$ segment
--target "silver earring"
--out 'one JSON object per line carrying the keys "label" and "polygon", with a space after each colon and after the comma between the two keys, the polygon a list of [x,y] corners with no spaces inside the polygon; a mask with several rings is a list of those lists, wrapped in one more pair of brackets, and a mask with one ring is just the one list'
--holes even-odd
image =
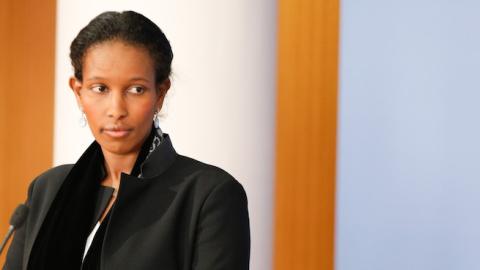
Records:
{"label": "silver earring", "polygon": [[160,126],[159,112],[157,110],[154,115],[153,122],[154,120],[154,127],[158,129]]}
{"label": "silver earring", "polygon": [[85,127],[87,123],[86,116],[84,112],[82,112],[81,115],[78,120],[80,127]]}

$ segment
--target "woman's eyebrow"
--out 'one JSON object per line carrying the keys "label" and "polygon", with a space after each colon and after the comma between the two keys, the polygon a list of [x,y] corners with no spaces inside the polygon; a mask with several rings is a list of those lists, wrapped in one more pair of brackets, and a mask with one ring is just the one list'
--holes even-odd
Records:
{"label": "woman's eyebrow", "polygon": [[[133,77],[128,80],[130,81],[143,81],[148,83],[149,82],[151,81],[147,79],[142,77]],[[98,76],[94,76],[86,79],[88,81],[105,80],[105,78],[103,77]]]}
{"label": "woman's eyebrow", "polygon": [[105,78],[97,76],[95,76],[85,79],[88,81],[102,80],[106,79]]}
{"label": "woman's eyebrow", "polygon": [[131,81],[140,81],[149,82],[151,81],[147,79],[142,77],[134,77],[129,80]]}

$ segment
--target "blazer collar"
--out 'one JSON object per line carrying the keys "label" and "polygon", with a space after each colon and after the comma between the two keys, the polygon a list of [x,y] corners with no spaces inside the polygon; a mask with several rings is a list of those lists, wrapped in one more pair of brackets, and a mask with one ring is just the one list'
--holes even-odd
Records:
{"label": "blazer collar", "polygon": [[[161,174],[173,163],[177,155],[177,154],[173,146],[169,135],[165,133],[157,132],[157,134],[163,138],[160,143],[153,142],[151,146],[151,153],[149,153],[146,159],[142,164],[140,168],[140,175],[129,175],[129,178],[151,178]],[[101,179],[105,178],[107,175],[105,167],[101,165]]]}
{"label": "blazer collar", "polygon": [[141,166],[141,172],[139,178],[151,178],[161,174],[169,167],[170,167],[176,158],[177,154],[173,146],[169,135],[164,133],[160,135],[164,137],[161,143],[157,145],[154,143],[152,147],[156,147],[149,155],[146,159]]}

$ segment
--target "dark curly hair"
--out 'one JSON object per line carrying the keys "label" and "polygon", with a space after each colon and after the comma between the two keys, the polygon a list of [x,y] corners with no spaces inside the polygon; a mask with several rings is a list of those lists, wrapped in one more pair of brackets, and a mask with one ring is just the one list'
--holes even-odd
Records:
{"label": "dark curly hair", "polygon": [[102,13],[89,22],[88,25],[83,28],[72,42],[70,48],[70,57],[76,79],[83,81],[82,67],[85,55],[88,49],[94,45],[107,41],[119,40],[128,44],[144,47],[149,53],[154,61],[156,82],[161,83],[170,76],[173,56],[172,50],[169,41],[159,27],[149,19],[142,15],[133,11],[115,12],[110,11]]}

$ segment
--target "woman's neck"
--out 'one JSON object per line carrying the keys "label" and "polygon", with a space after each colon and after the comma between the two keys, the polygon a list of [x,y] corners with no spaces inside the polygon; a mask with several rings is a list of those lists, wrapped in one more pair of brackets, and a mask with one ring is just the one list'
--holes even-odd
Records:
{"label": "woman's neck", "polygon": [[126,154],[120,154],[112,153],[107,151],[103,151],[105,161],[106,177],[101,184],[113,187],[118,189],[120,182],[120,177],[122,172],[125,173],[130,174],[134,166],[139,153],[139,151],[130,153],[125,155]]}

